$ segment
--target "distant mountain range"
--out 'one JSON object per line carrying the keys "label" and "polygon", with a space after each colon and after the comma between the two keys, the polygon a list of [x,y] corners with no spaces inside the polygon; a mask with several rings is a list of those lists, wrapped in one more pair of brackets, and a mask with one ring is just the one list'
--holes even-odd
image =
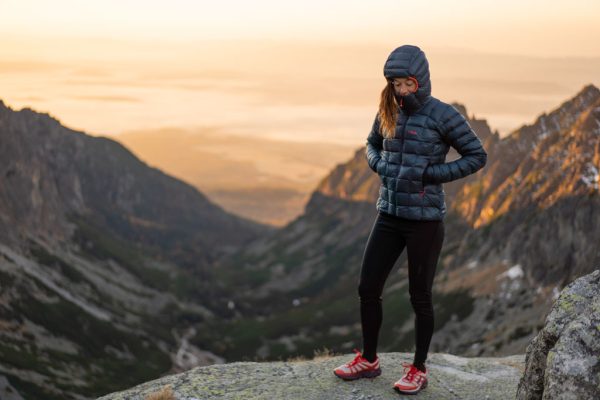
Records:
{"label": "distant mountain range", "polygon": [[[270,359],[311,354],[322,347],[341,353],[361,346],[357,285],[362,253],[374,219],[379,180],[366,164],[364,147],[357,149],[352,159],[335,167],[313,192],[303,214],[279,230],[229,214],[196,189],[144,164],[116,141],[67,129],[51,116],[26,109],[17,112],[0,103],[0,296],[0,391],[11,389],[27,398],[61,399],[90,398],[197,365],[248,359]],[[556,109],[501,139],[483,120],[468,119],[488,150],[488,165],[476,174],[444,185],[448,207],[446,236],[434,285],[435,329],[431,350],[469,356],[525,353],[525,346],[540,329],[553,298],[568,282],[600,266],[598,221],[600,148],[600,90],[590,84]],[[413,344],[413,314],[408,298],[406,252],[399,259],[384,291],[384,322],[380,343],[381,351],[410,351]],[[446,161],[460,156],[452,149]],[[454,105],[468,118],[466,107]]]}

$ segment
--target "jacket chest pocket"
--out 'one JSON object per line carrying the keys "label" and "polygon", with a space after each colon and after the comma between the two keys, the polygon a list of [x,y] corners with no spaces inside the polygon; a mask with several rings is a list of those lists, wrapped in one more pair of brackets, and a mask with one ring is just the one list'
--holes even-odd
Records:
{"label": "jacket chest pocket", "polygon": [[441,135],[436,129],[428,128],[422,128],[419,132],[420,138],[424,141],[430,143],[436,144],[438,143],[442,143],[442,139]]}
{"label": "jacket chest pocket", "polygon": [[436,143],[439,141],[439,137],[430,134],[430,130],[422,128],[410,128],[406,130],[403,152],[427,156],[433,154],[436,147]]}

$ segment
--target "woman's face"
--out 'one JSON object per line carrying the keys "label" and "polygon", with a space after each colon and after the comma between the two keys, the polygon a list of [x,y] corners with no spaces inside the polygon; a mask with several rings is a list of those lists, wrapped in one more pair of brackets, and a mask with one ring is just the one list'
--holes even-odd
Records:
{"label": "woman's face", "polygon": [[416,82],[413,79],[401,77],[403,78],[393,78],[392,82],[396,95],[403,96],[416,92],[417,88]]}

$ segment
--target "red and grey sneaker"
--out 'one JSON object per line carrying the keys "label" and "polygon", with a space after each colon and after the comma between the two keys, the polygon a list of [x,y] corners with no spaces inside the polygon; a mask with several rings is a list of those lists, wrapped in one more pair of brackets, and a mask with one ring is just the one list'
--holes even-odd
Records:
{"label": "red and grey sneaker", "polygon": [[377,357],[372,363],[363,357],[360,351],[354,348],[354,350],[357,354],[353,360],[336,368],[334,371],[335,375],[345,380],[353,380],[361,378],[373,378],[378,376],[381,374],[381,370],[379,366],[379,358]]}
{"label": "red and grey sneaker", "polygon": [[403,363],[405,374],[399,380],[394,383],[394,388],[399,392],[405,394],[415,394],[427,387],[427,371],[424,372],[420,370],[412,364]]}

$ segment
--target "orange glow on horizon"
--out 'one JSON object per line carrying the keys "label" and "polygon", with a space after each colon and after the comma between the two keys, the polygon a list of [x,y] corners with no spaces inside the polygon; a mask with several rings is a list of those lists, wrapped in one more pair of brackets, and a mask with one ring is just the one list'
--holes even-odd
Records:
{"label": "orange glow on horizon", "polygon": [[[132,130],[165,127],[211,126],[238,134],[283,138],[300,141],[317,139],[361,145],[377,106],[379,93],[383,85],[382,66],[390,50],[404,43],[418,44],[426,51],[431,65],[433,95],[447,102],[457,101],[465,105],[469,113],[485,119],[504,135],[567,100],[586,84],[600,84],[600,42],[592,39],[600,36],[600,3],[582,0],[565,3],[557,1],[506,2],[500,8],[494,2],[440,1],[417,4],[409,11],[421,18],[402,18],[395,1],[360,2],[356,1],[306,1],[302,5],[265,0],[250,3],[174,0],[167,4],[141,1],[84,3],[72,0],[58,0],[53,3],[9,0],[0,5],[0,99],[13,108],[29,107],[54,115],[68,126],[94,134],[113,135]],[[570,87],[559,77],[569,75]]]}

